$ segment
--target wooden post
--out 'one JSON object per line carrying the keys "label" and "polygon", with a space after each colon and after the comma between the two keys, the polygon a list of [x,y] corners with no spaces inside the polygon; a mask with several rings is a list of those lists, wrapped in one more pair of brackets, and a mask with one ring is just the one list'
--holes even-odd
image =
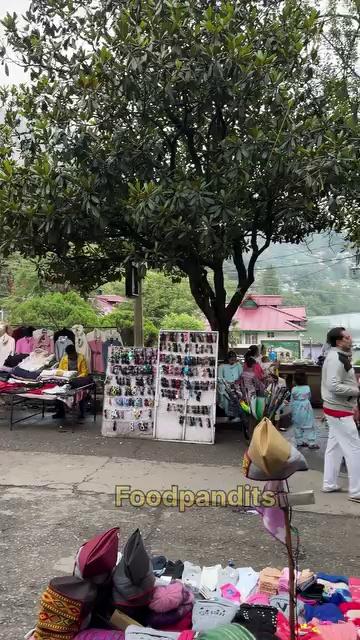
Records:
{"label": "wooden post", "polygon": [[134,299],[134,347],[140,347],[144,346],[143,316],[143,308],[142,285],[142,281],[139,277],[138,284],[138,295]]}
{"label": "wooden post", "polygon": [[290,640],[296,640],[296,631],[295,608],[295,576],[293,556],[292,549],[292,543],[290,522],[289,513],[289,507],[283,508],[285,520],[286,542],[288,556],[289,578],[289,616],[290,636]]}

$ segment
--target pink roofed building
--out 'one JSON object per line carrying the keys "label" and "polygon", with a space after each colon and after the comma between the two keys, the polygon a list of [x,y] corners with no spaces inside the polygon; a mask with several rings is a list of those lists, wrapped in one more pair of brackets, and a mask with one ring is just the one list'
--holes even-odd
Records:
{"label": "pink roofed building", "polygon": [[280,349],[290,352],[292,357],[301,357],[301,343],[302,333],[306,327],[307,319],[305,307],[293,307],[283,306],[283,297],[272,295],[249,294],[242,302],[234,316],[231,331],[231,341],[234,346],[245,349],[252,344],[264,345],[268,348]]}
{"label": "pink roofed building", "polygon": [[109,295],[105,294],[103,295],[96,295],[94,299],[94,303],[95,305],[103,315],[107,315],[107,314],[112,312],[119,305],[123,303],[128,301],[126,298],[118,295]]}

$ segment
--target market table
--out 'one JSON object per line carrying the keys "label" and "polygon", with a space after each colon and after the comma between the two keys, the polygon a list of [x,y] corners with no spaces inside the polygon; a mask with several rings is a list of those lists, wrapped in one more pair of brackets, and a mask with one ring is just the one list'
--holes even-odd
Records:
{"label": "market table", "polygon": [[[65,393],[51,394],[45,391],[41,394],[28,391],[14,389],[14,391],[8,390],[0,393],[0,395],[11,397],[10,410],[10,422],[9,427],[12,431],[13,425],[24,421],[41,414],[44,419],[45,411],[45,403],[59,400],[63,402],[71,409],[72,415],[72,432],[74,432],[75,414],[75,409],[79,401],[83,398],[85,393],[93,392],[94,400],[93,404],[94,408],[93,413],[94,421],[96,421],[96,382],[81,387],[67,390]],[[25,404],[29,400],[35,400],[42,403],[42,410],[30,415],[14,420],[14,407]]]}
{"label": "market table", "polygon": [[[314,408],[322,408],[321,389],[321,372],[322,370],[320,366],[301,363],[281,363],[279,367],[281,377],[285,378],[289,389],[291,389],[294,383],[294,376],[296,371],[302,371],[306,373],[308,383],[311,389],[311,401]],[[360,375],[360,366],[354,366],[355,373],[358,379]]]}

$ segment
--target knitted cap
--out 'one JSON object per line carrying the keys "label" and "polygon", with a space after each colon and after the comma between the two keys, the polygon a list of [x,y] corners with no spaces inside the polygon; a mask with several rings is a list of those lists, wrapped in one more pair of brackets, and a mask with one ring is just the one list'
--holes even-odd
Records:
{"label": "knitted cap", "polygon": [[199,636],[199,640],[256,640],[255,636],[249,631],[244,627],[237,624],[229,624],[217,628],[200,634]]}

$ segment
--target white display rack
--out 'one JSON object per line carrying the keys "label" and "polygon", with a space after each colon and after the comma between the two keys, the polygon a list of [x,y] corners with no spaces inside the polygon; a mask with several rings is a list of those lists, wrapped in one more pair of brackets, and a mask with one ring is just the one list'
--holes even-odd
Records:
{"label": "white display rack", "polygon": [[109,348],[104,394],[102,425],[102,435],[110,437],[153,438],[153,431],[155,396],[155,383],[158,355],[157,349],[141,347],[127,347],[113,346]]}
{"label": "white display rack", "polygon": [[214,444],[215,438],[217,369],[218,361],[218,332],[211,332],[162,330],[159,335],[159,341],[155,401],[154,439],[180,442]]}

